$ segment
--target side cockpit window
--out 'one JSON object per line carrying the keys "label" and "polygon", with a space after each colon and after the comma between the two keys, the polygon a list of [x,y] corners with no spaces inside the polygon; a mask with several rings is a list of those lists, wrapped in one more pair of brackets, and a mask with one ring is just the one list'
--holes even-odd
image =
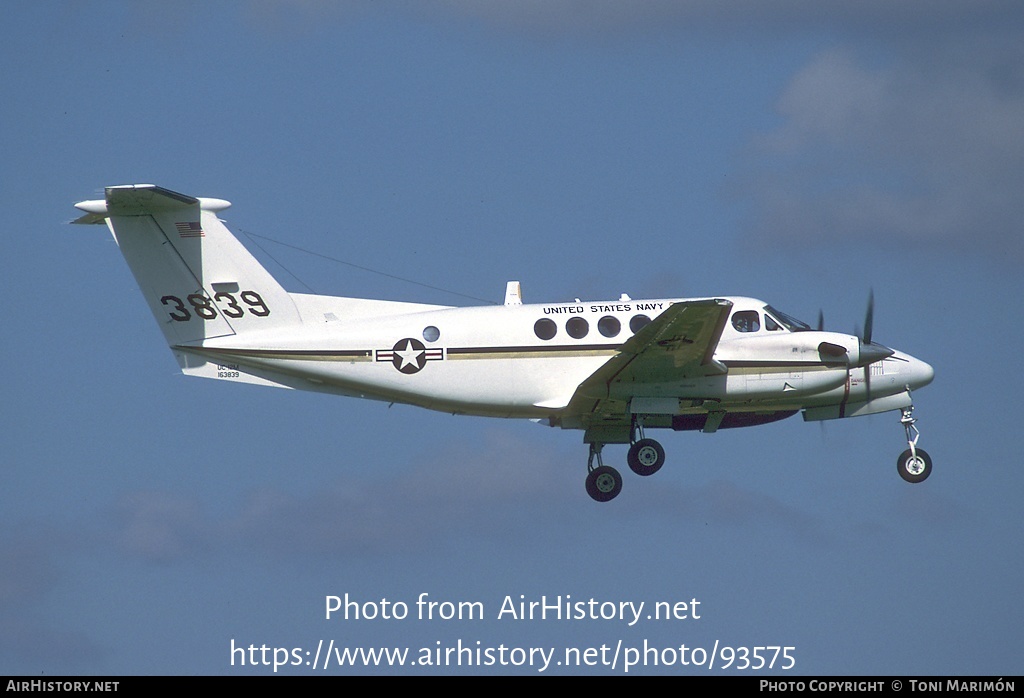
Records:
{"label": "side cockpit window", "polygon": [[760,323],[759,314],[757,311],[750,310],[746,311],[738,311],[733,314],[732,319],[732,325],[738,332],[745,333],[757,332],[760,328]]}
{"label": "side cockpit window", "polygon": [[764,321],[765,329],[769,331],[778,331],[782,329],[781,325],[778,324],[771,315],[765,313],[764,317]]}
{"label": "side cockpit window", "polygon": [[777,329],[769,325],[769,321],[774,322],[792,332],[810,331],[811,327],[805,323],[770,306],[765,306],[766,328],[770,330]]}

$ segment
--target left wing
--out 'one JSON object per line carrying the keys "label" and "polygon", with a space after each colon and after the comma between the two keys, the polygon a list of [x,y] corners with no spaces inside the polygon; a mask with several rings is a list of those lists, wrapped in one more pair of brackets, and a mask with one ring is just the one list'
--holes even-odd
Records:
{"label": "left wing", "polygon": [[701,376],[726,374],[727,368],[712,358],[728,318],[733,303],[723,299],[676,302],[622,345],[615,356],[579,385],[564,412],[572,414],[584,414],[596,411],[601,401],[610,397],[612,385],[633,384],[636,389],[630,392],[642,394],[643,384],[656,383]]}

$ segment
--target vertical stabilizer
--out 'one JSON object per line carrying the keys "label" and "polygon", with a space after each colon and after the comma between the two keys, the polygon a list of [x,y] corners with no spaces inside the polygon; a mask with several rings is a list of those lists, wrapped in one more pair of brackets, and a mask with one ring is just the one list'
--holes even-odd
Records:
{"label": "vertical stabilizer", "polygon": [[295,326],[302,321],[290,296],[220,221],[215,214],[231,205],[227,201],[192,197],[148,184],[107,187],[104,201],[86,201],[75,206],[87,214],[75,222],[94,223],[106,221],[169,345],[200,344],[205,339]]}

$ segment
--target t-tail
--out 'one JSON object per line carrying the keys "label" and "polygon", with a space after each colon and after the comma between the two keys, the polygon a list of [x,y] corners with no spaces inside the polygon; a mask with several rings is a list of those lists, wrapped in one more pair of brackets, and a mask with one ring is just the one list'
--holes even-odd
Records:
{"label": "t-tail", "polygon": [[301,325],[300,314],[288,293],[218,219],[217,213],[231,205],[225,200],[192,197],[149,184],[106,187],[105,199],[80,202],[75,206],[86,213],[74,223],[107,223],[168,343],[187,372],[191,362],[178,348],[201,347],[207,339],[263,332]]}

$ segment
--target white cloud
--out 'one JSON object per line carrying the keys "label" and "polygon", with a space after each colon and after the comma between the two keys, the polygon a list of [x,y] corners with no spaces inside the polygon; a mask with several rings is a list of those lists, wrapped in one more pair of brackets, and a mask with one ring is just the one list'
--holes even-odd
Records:
{"label": "white cloud", "polygon": [[1024,126],[1024,52],[994,43],[971,51],[964,45],[907,54],[880,68],[852,51],[834,50],[817,55],[792,79],[776,104],[784,123],[758,141],[748,154],[749,175],[743,192],[753,200],[754,233],[774,239],[844,241],[857,243],[896,239],[914,243],[939,243],[978,248],[995,254],[1022,253],[1020,221],[1024,218]]}

